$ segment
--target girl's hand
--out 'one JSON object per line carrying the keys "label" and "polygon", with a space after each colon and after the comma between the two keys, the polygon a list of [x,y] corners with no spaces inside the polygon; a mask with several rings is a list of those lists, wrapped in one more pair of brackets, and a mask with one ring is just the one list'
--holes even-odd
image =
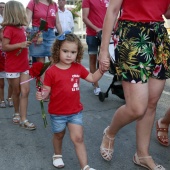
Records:
{"label": "girl's hand", "polygon": [[39,100],[43,100],[43,97],[41,92],[37,91],[36,94],[36,99]]}
{"label": "girl's hand", "polygon": [[48,90],[43,88],[40,93],[38,90],[36,93],[36,99],[39,100],[43,100],[47,98],[48,98],[49,94],[49,91]]}
{"label": "girl's hand", "polygon": [[33,42],[29,41],[25,41],[25,42],[20,43],[20,48],[26,48]]}

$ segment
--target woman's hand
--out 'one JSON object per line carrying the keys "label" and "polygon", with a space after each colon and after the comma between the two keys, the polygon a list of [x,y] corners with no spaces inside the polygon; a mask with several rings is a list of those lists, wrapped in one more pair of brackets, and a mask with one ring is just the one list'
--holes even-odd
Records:
{"label": "woman's hand", "polygon": [[109,69],[110,65],[110,55],[107,49],[105,52],[104,50],[100,50],[99,56],[98,61],[99,59],[99,69],[101,73],[103,73],[107,71]]}

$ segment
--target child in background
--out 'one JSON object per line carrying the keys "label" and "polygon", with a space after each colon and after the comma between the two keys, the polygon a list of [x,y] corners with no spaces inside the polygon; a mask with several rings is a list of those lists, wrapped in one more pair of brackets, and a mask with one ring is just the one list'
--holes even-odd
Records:
{"label": "child in background", "polygon": [[[6,53],[2,52],[1,48],[2,50],[2,27],[0,24],[0,108],[4,108],[6,107],[6,103],[4,97],[4,90],[5,82],[4,80],[6,76],[5,75],[5,70],[4,72],[5,66],[5,54]],[[8,106],[11,107],[13,106],[12,95],[12,87],[10,86],[8,86],[8,98],[6,99],[8,102]],[[5,4],[4,2],[0,2],[0,23],[2,23],[3,19],[3,11]]]}
{"label": "child in background", "polygon": [[[70,137],[75,147],[75,150],[82,170],[95,170],[87,165],[87,155],[83,137],[83,129],[82,114],[83,106],[80,101],[80,78],[84,79],[89,82],[93,83],[97,81],[101,78],[103,74],[98,70],[93,74],[88,72],[85,67],[80,64],[83,54],[83,47],[78,37],[70,32],[65,32],[57,37],[53,45],[52,50],[52,57],[54,64],[45,72],[44,83],[43,87],[42,92],[37,92],[35,97],[39,100],[42,100],[46,98],[50,95],[50,99],[48,107],[48,111],[50,115],[52,130],[54,134],[53,137],[53,144],[54,150],[53,161],[53,165],[58,168],[64,167],[64,163],[62,159],[62,141],[64,137],[66,130],[66,125],[70,133]],[[105,61],[105,64],[109,67],[109,61]]]}
{"label": "child in background", "polygon": [[12,99],[13,97],[14,109],[15,111],[13,117],[13,123],[16,124],[20,124],[20,126],[24,128],[29,130],[33,130],[37,128],[35,126],[34,124],[29,122],[26,118],[27,114],[28,98],[29,92],[30,86],[29,88],[29,83],[25,83],[21,85],[20,86],[20,82],[28,81],[29,77],[29,72],[28,51],[27,47],[32,43],[28,41],[26,41],[26,34],[25,30],[23,26],[27,26],[27,19],[26,12],[24,7],[21,2],[15,1],[8,1],[5,6],[4,11],[4,19],[1,25],[4,27],[3,33],[2,46],[2,50],[6,52],[6,61],[5,65],[6,77],[8,79],[9,83],[12,87],[13,92]]}

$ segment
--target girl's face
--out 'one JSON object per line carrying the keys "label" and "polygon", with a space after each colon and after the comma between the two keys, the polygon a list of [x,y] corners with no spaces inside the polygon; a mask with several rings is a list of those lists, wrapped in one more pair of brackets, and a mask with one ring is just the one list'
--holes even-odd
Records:
{"label": "girl's face", "polygon": [[60,60],[59,62],[60,64],[70,66],[76,59],[78,51],[78,45],[74,42],[65,41],[65,43],[64,41],[60,48]]}

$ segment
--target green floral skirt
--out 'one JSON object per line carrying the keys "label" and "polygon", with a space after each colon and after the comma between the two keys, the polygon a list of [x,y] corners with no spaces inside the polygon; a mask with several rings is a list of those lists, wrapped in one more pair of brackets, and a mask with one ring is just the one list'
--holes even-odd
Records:
{"label": "green floral skirt", "polygon": [[159,79],[166,79],[170,77],[170,39],[168,38],[168,34],[163,22],[140,23],[134,22],[123,21],[119,21],[118,26],[115,32],[114,38],[115,50],[115,58],[116,56],[115,66],[118,76],[120,76],[122,80],[131,82],[132,83],[145,83],[148,81],[149,77],[153,77]]}

